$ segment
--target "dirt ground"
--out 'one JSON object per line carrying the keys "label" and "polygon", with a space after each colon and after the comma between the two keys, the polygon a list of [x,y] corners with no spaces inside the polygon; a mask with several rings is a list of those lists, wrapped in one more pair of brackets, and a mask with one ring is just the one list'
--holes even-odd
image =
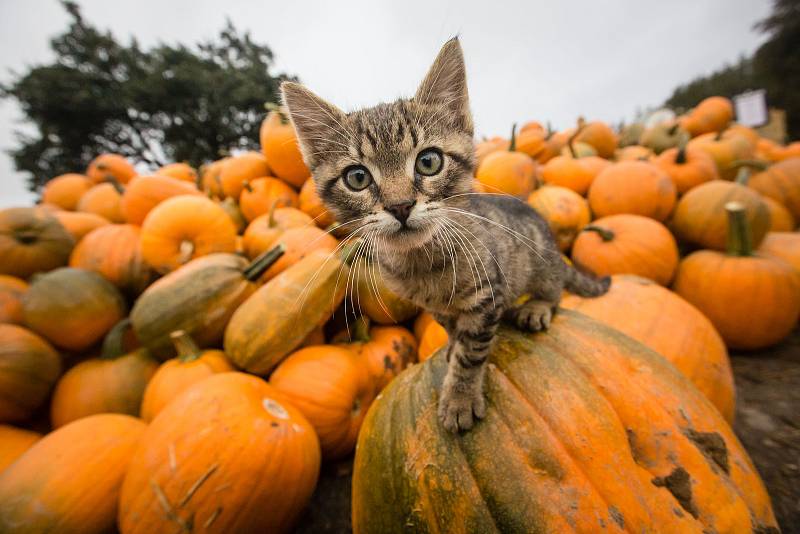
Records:
{"label": "dirt ground", "polygon": [[[737,385],[737,408],[735,429],[741,441],[749,452],[769,491],[777,518],[784,534],[800,533],[800,328],[788,340],[773,349],[756,353],[731,353],[731,360]],[[336,534],[350,532],[350,500],[352,460],[347,460],[335,465],[325,466],[311,503],[296,529],[296,534]]]}

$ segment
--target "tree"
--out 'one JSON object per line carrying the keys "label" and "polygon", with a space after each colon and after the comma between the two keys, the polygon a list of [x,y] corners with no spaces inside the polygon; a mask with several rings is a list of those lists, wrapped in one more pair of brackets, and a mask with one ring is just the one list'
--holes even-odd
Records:
{"label": "tree", "polygon": [[264,102],[276,102],[280,80],[295,78],[271,74],[273,55],[269,47],[252,42],[249,33],[240,33],[229,20],[216,39],[198,43],[195,47],[161,44],[144,51],[135,39],[126,45],[118,42],[111,33],[97,30],[83,18],[77,4],[64,0],[64,6],[72,18],[68,30],[50,41],[56,57],[52,64],[34,66],[0,89],[0,95],[17,99],[27,119],[37,130],[34,135],[17,134],[19,146],[10,151],[17,169],[29,173],[29,186],[33,191],[55,175],[83,170],[94,156],[103,152],[119,153],[137,162],[159,165],[169,161],[185,161],[195,166],[217,158],[230,149],[257,149],[259,124],[264,115]]}

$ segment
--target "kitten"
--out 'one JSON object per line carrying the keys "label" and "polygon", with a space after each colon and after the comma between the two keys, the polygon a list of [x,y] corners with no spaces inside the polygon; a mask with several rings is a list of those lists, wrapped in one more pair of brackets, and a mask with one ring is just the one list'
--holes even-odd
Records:
{"label": "kitten", "polygon": [[[537,331],[548,328],[564,288],[585,297],[604,294],[609,286],[608,278],[597,280],[565,264],[546,222],[527,204],[511,196],[473,193],[474,156],[473,123],[469,108],[463,53],[456,37],[444,45],[414,97],[346,114],[297,83],[284,82],[281,89],[305,160],[311,170],[320,197],[340,222],[350,224],[371,250],[382,276],[391,289],[429,311],[446,329],[450,337],[446,352],[449,366],[440,395],[438,413],[443,426],[451,431],[466,430],[485,415],[485,403],[482,391],[486,360],[499,323],[503,317],[522,329]],[[521,295],[531,295],[522,303]]]}

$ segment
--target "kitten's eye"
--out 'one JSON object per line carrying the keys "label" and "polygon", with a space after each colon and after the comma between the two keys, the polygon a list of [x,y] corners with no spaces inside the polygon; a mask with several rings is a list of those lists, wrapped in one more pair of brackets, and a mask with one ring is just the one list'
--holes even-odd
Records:
{"label": "kitten's eye", "polygon": [[354,191],[361,191],[368,187],[372,182],[372,177],[369,171],[364,166],[354,166],[347,169],[346,170],[343,177],[344,182],[347,187]]}
{"label": "kitten's eye", "polygon": [[443,157],[440,150],[431,148],[420,152],[416,159],[415,168],[418,173],[424,176],[432,176],[440,172],[443,166]]}

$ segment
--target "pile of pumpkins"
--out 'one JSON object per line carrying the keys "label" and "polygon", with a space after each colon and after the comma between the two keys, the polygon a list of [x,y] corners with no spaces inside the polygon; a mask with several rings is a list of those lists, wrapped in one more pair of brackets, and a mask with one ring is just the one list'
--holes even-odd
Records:
{"label": "pile of pumpkins", "polygon": [[445,330],[432,317],[391,292],[320,201],[298,150],[294,131],[278,108],[268,113],[260,131],[261,152],[239,153],[195,169],[182,162],[141,175],[119,155],[100,154],[82,174],[64,174],[46,183],[40,205],[0,210],[0,532],[29,532],[281,532],[290,531],[314,492],[322,462],[337,462],[356,452],[353,479],[353,525],[356,532],[438,531],[458,516],[475,532],[568,528],[722,532],[746,523],[756,530],[776,526],[769,499],[754,467],[731,430],[736,396],[726,348],[757,349],[777,343],[796,325],[800,311],[800,234],[792,232],[800,215],[800,152],[798,145],[779,146],[734,123],[730,103],[717,97],[699,104],[689,115],[634,136],[594,121],[557,134],[529,122],[509,139],[495,138],[477,144],[476,191],[517,196],[547,217],[566,259],[597,274],[614,276],[610,293],[594,300],[566,294],[550,332],[529,336],[505,328],[500,334],[487,377],[487,418],[463,437],[446,433],[436,421],[436,398],[444,371]]}

